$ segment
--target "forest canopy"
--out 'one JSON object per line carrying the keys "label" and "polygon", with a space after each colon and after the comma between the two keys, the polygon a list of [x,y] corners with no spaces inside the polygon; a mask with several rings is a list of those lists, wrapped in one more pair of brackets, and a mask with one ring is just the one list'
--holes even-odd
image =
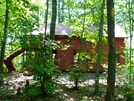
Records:
{"label": "forest canopy", "polygon": [[[43,99],[49,98],[51,96],[59,96],[56,91],[61,85],[58,80],[64,81],[66,78],[66,82],[73,81],[72,88],[73,92],[77,91],[81,91],[81,87],[79,87],[81,83],[91,79],[95,82],[91,85],[93,86],[92,94],[87,96],[87,98],[81,98],[77,100],[84,101],[93,101],[97,99],[95,96],[100,93],[102,94],[102,99],[106,101],[112,101],[121,99],[123,101],[134,101],[134,91],[133,87],[134,83],[134,60],[133,33],[134,35],[133,28],[134,14],[133,10],[134,2],[133,0],[21,0],[1,0],[0,3],[0,48],[0,95],[4,95],[4,93],[7,89],[3,87],[8,83],[5,75],[9,73],[13,74],[12,71],[16,73],[23,74],[21,73],[27,71],[26,76],[33,76],[32,80],[35,81],[30,84],[28,79],[26,82],[26,86],[21,88],[19,87],[14,89],[17,89],[17,93],[12,95],[20,94],[35,96],[38,100],[38,96],[44,97]],[[102,90],[101,85],[98,81],[102,79],[100,76],[102,71],[105,76],[105,81],[108,81],[102,86],[107,88]],[[85,74],[89,76],[93,70],[94,76],[91,78],[86,78]],[[118,90],[127,93],[121,94],[115,90]],[[5,98],[0,96],[0,100],[9,100]],[[122,86],[120,83],[117,82],[122,82]],[[85,92],[89,93],[89,90]],[[90,95],[92,98],[90,99]],[[90,89],[90,88],[84,87]]]}

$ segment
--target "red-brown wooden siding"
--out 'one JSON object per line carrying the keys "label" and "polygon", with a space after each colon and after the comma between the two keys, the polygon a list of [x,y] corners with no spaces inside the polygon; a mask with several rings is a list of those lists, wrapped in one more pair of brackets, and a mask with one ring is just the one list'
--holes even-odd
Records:
{"label": "red-brown wooden siding", "polygon": [[[57,36],[56,35],[55,40],[59,40],[61,41],[62,39],[62,44],[67,45],[71,45],[70,47],[65,50],[57,50],[57,59],[60,61],[57,63],[58,69],[59,69],[63,71],[65,71],[68,67],[73,65],[74,64],[73,60],[74,56],[74,50],[79,50],[80,48],[80,38],[76,37],[73,37],[73,41],[70,43],[66,42],[67,36]],[[121,51],[119,54],[119,62],[122,66],[125,62],[125,60],[120,56],[123,55],[125,54],[123,53],[122,50],[121,46],[122,47],[124,47],[125,43],[124,45],[124,38],[116,38],[116,51]],[[93,48],[97,53],[97,47],[95,48],[92,47],[93,43],[89,42],[87,43],[82,43],[82,48],[80,49],[85,50],[86,50],[92,55],[96,55],[96,53],[93,54],[92,52],[92,54],[90,53]],[[95,65],[97,64],[93,63],[87,63],[85,66],[86,69],[90,70],[90,72],[95,72],[95,67],[96,67]],[[108,45],[104,45],[102,46],[106,53],[107,51],[108,53]],[[101,65],[100,72],[104,72],[104,69]],[[89,65],[93,65],[94,68],[92,69],[88,68],[91,66]],[[108,61],[106,60],[101,60],[104,61]]]}

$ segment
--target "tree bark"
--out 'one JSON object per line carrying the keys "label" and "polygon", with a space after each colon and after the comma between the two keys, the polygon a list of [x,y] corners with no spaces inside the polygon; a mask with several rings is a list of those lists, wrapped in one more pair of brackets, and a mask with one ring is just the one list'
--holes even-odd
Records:
{"label": "tree bark", "polygon": [[101,14],[100,19],[99,34],[98,46],[98,50],[96,63],[96,67],[95,80],[95,88],[94,93],[98,93],[99,87],[99,74],[100,68],[101,54],[102,44],[103,30],[103,25],[104,19],[103,15],[104,17],[104,12],[105,0],[103,0],[101,7],[101,12],[100,10]]}
{"label": "tree bark", "polygon": [[61,0],[58,0],[58,23],[62,22],[61,21],[61,15],[60,11],[61,7],[60,8],[61,4],[60,6]]}
{"label": "tree bark", "polygon": [[[78,58],[77,61],[79,66],[80,62],[80,58],[82,49],[82,42],[83,36],[85,29],[86,16],[86,12],[85,3],[83,7],[84,7],[84,15],[83,20],[82,24],[83,22],[82,27],[82,31],[80,37],[80,44],[79,49]],[[75,89],[78,89],[79,76],[76,76],[75,79]],[[83,1],[86,2],[86,0]],[[70,17],[69,19],[71,19]]]}
{"label": "tree bark", "polygon": [[108,39],[109,47],[108,62],[108,72],[107,85],[107,89],[105,99],[105,101],[114,101],[114,94],[115,78],[115,65],[116,67],[115,63],[116,59],[115,61],[116,58],[115,53],[115,30],[114,32],[115,28],[115,24],[114,9],[114,1],[112,0],[107,0],[107,12],[108,28]]}
{"label": "tree bark", "polygon": [[45,20],[44,18],[45,22],[44,20],[45,24],[45,30],[44,37],[46,38],[47,25],[48,19],[48,14],[49,4],[49,0],[46,0],[46,4],[47,8],[45,12]]}
{"label": "tree bark", "polygon": [[57,13],[57,1],[56,0],[52,0],[52,15],[50,29],[50,40],[54,40],[55,32],[56,19]]}
{"label": "tree bark", "polygon": [[130,38],[129,42],[130,40],[130,48],[129,53],[130,51],[129,58],[129,65],[130,63],[129,68],[129,82],[133,81],[131,80],[132,68],[132,55],[131,57],[132,53],[132,50],[131,52],[132,48],[132,40],[133,34],[132,36],[133,27],[133,23],[132,10],[132,5],[131,0],[129,0],[128,8],[129,10],[128,9],[129,21],[129,28]]}
{"label": "tree bark", "polygon": [[70,7],[68,7],[68,17],[70,21],[71,19]]}
{"label": "tree bark", "polygon": [[[55,36],[55,30],[56,24],[57,10],[57,0],[52,0],[52,15],[50,29],[50,40],[54,40]],[[52,58],[52,48],[50,48],[50,61],[51,63],[53,59]]]}
{"label": "tree bark", "polygon": [[[1,51],[0,64],[0,74],[4,73],[3,72],[3,63],[5,52],[6,45],[7,35],[8,21],[9,15],[8,17],[9,13],[9,0],[6,0],[6,13],[5,17],[4,30],[4,34],[2,44]],[[3,83],[3,79],[1,76],[0,79],[0,86],[2,81]]]}
{"label": "tree bark", "polygon": [[64,8],[65,4],[64,0],[62,0],[62,5],[61,10],[62,8],[61,18],[61,22],[65,21],[64,20]]}

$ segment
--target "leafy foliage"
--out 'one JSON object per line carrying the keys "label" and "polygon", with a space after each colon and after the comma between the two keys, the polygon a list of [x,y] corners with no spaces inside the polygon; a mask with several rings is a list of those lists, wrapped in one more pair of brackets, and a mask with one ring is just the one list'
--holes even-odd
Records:
{"label": "leafy foliage", "polygon": [[[52,78],[53,74],[54,76],[54,71],[56,71],[56,67],[53,61],[49,61],[49,55],[50,53],[49,48],[53,48],[55,50],[57,47],[57,42],[50,40],[44,40],[44,34],[36,35],[32,35],[31,32],[38,29],[38,28],[43,21],[44,24],[44,11],[46,8],[44,1],[40,0],[33,1],[25,0],[21,1],[17,0],[10,0],[9,9],[9,22],[8,33],[7,37],[8,37],[7,43],[6,54],[6,58],[11,54],[12,54],[20,48],[28,48],[28,51],[13,60],[16,66],[18,71],[21,71],[21,66],[25,66],[29,68],[33,68],[29,72],[34,75],[34,79],[36,83],[25,88],[26,93],[32,95],[41,95],[44,93],[53,93],[55,89]],[[73,31],[72,36],[74,35],[78,37],[81,36],[83,24],[83,19],[85,16],[85,29],[83,33],[83,38],[95,44],[91,47],[96,48],[97,43],[98,39],[98,29],[100,14],[100,10],[101,0],[62,0],[61,3],[62,5],[64,1],[64,7],[60,9],[62,9],[64,13],[61,18],[64,18],[63,23],[67,24],[72,27]],[[134,93],[132,88],[133,86],[134,68],[133,67],[133,48],[128,47],[130,44],[127,40],[127,44],[124,51],[126,55],[124,56],[126,64],[121,67],[118,71],[117,76],[121,76],[126,79],[126,81],[121,80],[128,83],[123,87],[126,91],[126,97],[128,97],[128,100],[134,100],[133,97]],[[129,10],[129,6],[134,4],[132,0],[130,2],[125,0],[115,0],[115,6],[116,24],[121,25],[125,30],[128,34],[130,31],[129,26],[130,20],[128,11],[131,15],[131,20],[133,20],[133,9],[130,9],[130,13]],[[84,70],[84,66],[82,62],[78,63],[80,64],[76,63],[73,65],[78,68],[69,68],[70,79],[76,85],[83,81],[80,77],[84,75],[80,72]],[[5,0],[0,0],[0,12],[1,10],[0,17],[0,41],[3,41],[3,33],[5,13],[6,7]],[[91,59],[90,63],[95,63],[96,59],[96,50],[89,50],[91,54],[87,54],[86,52],[82,52],[80,58],[82,60]],[[101,64],[104,66],[107,66],[107,61],[102,61],[107,59],[108,54],[104,48],[103,52]],[[132,52],[131,62],[132,70],[130,74],[130,49]],[[88,26],[96,26],[97,30],[89,30]],[[48,22],[50,22],[50,18],[52,13],[49,8],[48,17]],[[107,39],[103,36],[103,44],[107,44]],[[70,46],[65,46],[60,44],[65,50]],[[105,14],[104,23],[106,25],[106,13]],[[0,78],[4,77],[0,72]],[[51,8],[52,8],[50,0],[49,2]],[[78,58],[76,56],[76,61]],[[90,68],[94,66],[91,65]],[[21,64],[19,63],[24,62]],[[0,45],[1,48],[1,42]],[[35,33],[38,34],[40,33]],[[82,99],[85,100],[87,99]],[[106,12],[106,8],[105,11]]]}
{"label": "leafy foliage", "polygon": [[[26,68],[28,67],[32,67],[32,69],[28,72],[34,75],[34,79],[36,82],[35,84],[31,85],[24,90],[26,90],[28,94],[39,95],[37,94],[41,95],[40,94],[45,96],[45,95],[49,93],[53,93],[55,89],[54,85],[53,84],[52,77],[54,72],[56,68],[55,63],[54,65],[54,61],[50,61],[49,57],[50,51],[49,53],[49,48],[47,47],[50,47],[54,49],[55,46],[53,45],[56,45],[55,41],[47,40],[45,40],[41,41],[40,38],[42,39],[43,38],[42,36],[38,37],[37,36],[33,36],[31,37],[36,37],[26,41],[29,43],[27,48],[29,48],[28,60],[23,63],[26,67]],[[32,42],[34,43],[31,43]],[[25,47],[26,49],[26,46]]]}

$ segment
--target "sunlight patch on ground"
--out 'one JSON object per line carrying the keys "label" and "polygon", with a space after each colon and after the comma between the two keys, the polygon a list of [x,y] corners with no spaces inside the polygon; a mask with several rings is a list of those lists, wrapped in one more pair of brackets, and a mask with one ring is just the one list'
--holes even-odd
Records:
{"label": "sunlight patch on ground", "polygon": [[67,98],[69,99],[65,99],[64,101],[76,101],[72,98]]}
{"label": "sunlight patch on ground", "polygon": [[85,86],[92,85],[95,83],[94,80],[87,80],[84,82],[80,83],[80,86],[84,86],[83,87]]}
{"label": "sunlight patch on ground", "polygon": [[[99,81],[100,85],[99,83],[100,91],[99,89],[100,95],[98,96],[90,96],[90,95],[94,90],[94,85],[95,81],[94,79],[95,75],[92,73],[84,73],[86,74],[82,74],[87,77],[86,78],[82,76],[83,77],[80,77],[82,81],[79,83],[78,84],[78,88],[79,86],[78,90],[75,90],[73,89],[74,87],[75,86],[73,81],[70,81],[69,76],[68,74],[63,75],[58,77],[59,78],[54,78],[53,76],[53,80],[56,80],[54,81],[56,86],[57,86],[57,90],[54,92],[58,94],[58,98],[52,101],[103,101],[102,99],[103,99],[104,99],[105,91],[101,91],[106,87],[107,82],[106,75],[102,75],[101,73]],[[18,88],[19,87],[21,87],[23,89],[25,86],[26,80],[29,80],[30,84],[34,83],[35,81],[31,80],[33,79],[33,76],[23,76],[23,73],[20,73],[10,78],[5,78],[5,83],[4,87],[8,89],[6,90],[11,90],[13,95],[13,92],[15,95]],[[122,81],[121,83],[121,78],[116,78],[116,85],[117,85],[125,83]],[[124,96],[120,94],[118,97],[121,98],[125,97]],[[94,97],[97,100],[93,100]],[[57,99],[61,99],[62,100],[57,100]],[[6,92],[8,91],[3,91]],[[102,98],[101,100],[100,98],[101,98]],[[89,93],[86,93],[87,92]]]}
{"label": "sunlight patch on ground", "polygon": [[55,90],[55,92],[60,92],[64,90],[62,89],[59,89]]}
{"label": "sunlight patch on ground", "polygon": [[16,91],[11,93],[16,93],[17,90],[20,86],[21,89],[25,87],[26,81],[27,80],[31,81],[30,82],[30,83],[34,83],[33,82],[32,78],[33,80],[33,76],[23,76],[23,73],[14,73],[13,72],[14,76],[6,78],[4,78],[4,84],[6,84],[2,87],[9,90],[14,90]]}

